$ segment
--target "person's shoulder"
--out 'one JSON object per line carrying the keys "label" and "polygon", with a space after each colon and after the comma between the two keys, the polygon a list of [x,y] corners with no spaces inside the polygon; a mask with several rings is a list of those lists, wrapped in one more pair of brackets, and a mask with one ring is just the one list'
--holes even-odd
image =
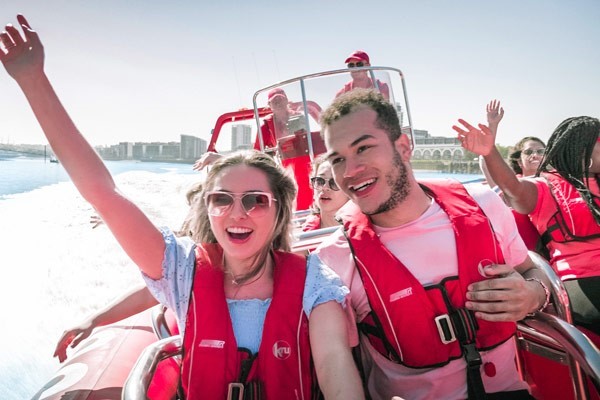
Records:
{"label": "person's shoulder", "polygon": [[491,194],[495,194],[494,190],[488,185],[483,183],[475,182],[471,182],[473,183],[465,183],[464,186],[467,191],[470,195],[474,197],[477,196],[487,196]]}
{"label": "person's shoulder", "polygon": [[479,204],[492,204],[496,203],[504,205],[504,203],[500,195],[491,188],[487,184],[477,183],[469,183],[464,185],[466,190],[473,199]]}
{"label": "person's shoulder", "polygon": [[340,228],[324,238],[323,240],[315,250],[314,253],[317,254],[328,254],[340,250],[345,251],[349,249],[348,243],[344,234],[343,228],[341,225]]}

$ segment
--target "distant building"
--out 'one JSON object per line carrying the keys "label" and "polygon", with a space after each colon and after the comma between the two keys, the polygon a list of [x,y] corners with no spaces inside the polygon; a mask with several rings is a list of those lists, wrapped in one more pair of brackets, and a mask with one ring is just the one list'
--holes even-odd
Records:
{"label": "distant building", "polygon": [[181,142],[149,142],[138,142],[134,143],[130,142],[122,142],[116,145],[97,147],[96,150],[102,158],[109,160],[144,160],[167,161],[196,161],[207,149],[207,142],[200,138],[189,135],[181,135]]}
{"label": "distant building", "polygon": [[415,146],[412,158],[416,160],[462,160],[464,157],[464,150],[456,137],[442,137],[438,136],[434,137],[429,134],[427,130],[418,130],[414,129],[413,133],[415,140]]}
{"label": "distant building", "polygon": [[252,148],[251,138],[252,132],[251,125],[238,124],[232,126],[231,146],[231,150],[233,151]]}
{"label": "distant building", "polygon": [[180,143],[174,142],[165,143],[157,142],[153,142],[149,143],[135,143],[133,146],[133,155],[134,159],[155,160],[172,160],[181,158],[180,156],[181,148]]}
{"label": "distant building", "polygon": [[201,155],[205,153],[207,149],[207,142],[200,138],[194,136],[188,135],[181,135],[181,159],[198,159]]}

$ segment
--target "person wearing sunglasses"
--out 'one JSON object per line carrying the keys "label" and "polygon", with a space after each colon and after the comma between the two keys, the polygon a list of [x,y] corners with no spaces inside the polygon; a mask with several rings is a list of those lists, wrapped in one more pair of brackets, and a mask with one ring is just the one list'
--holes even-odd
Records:
{"label": "person wearing sunglasses", "polygon": [[362,387],[348,345],[347,330],[342,303],[347,292],[336,275],[324,268],[308,268],[305,258],[289,252],[292,205],[296,190],[295,183],[271,157],[256,151],[232,154],[217,161],[208,173],[199,196],[201,200],[192,204],[198,222],[192,226],[193,238],[179,238],[167,228],[157,228],[143,212],[118,189],[110,173],[98,155],[77,128],[62,105],[44,70],[44,49],[38,35],[23,16],[16,17],[23,33],[9,23],[0,35],[0,61],[22,89],[47,139],[82,196],[93,206],[126,253],[139,268],[150,290],[158,300],[176,313],[183,346],[181,382],[187,399],[220,399],[241,397],[241,390],[249,391],[264,399],[312,399],[317,382],[312,379],[314,371],[326,399],[362,399]]}
{"label": "person wearing sunglasses", "polygon": [[356,88],[360,88],[369,89],[373,88],[379,90],[386,100],[389,100],[389,86],[378,79],[376,80],[377,86],[376,88],[372,80],[368,71],[360,70],[356,70],[356,68],[367,67],[371,65],[369,55],[365,52],[361,50],[356,50],[347,57],[345,61],[346,66],[351,70],[350,75],[351,73],[352,80],[344,85],[345,86],[336,93],[336,98],[343,94],[348,92]]}
{"label": "person wearing sunglasses", "polygon": [[339,226],[339,222],[336,219],[336,212],[349,200],[344,192],[340,190],[333,178],[330,164],[323,154],[314,160],[312,167],[312,175],[310,181],[313,191],[313,197],[312,214],[308,216],[302,227],[302,231],[308,231],[335,226]]}
{"label": "person wearing sunglasses", "polygon": [[[534,177],[517,177],[512,169],[503,160],[495,145],[496,130],[480,124],[476,128],[463,120],[459,120],[460,127],[454,126],[465,149],[483,156],[491,177],[502,191],[505,200],[516,212],[528,216],[538,232],[552,267],[564,283],[571,305],[574,324],[600,335],[600,227],[600,120],[589,116],[571,117],[560,123],[551,135]],[[535,155],[532,147],[530,157]],[[600,336],[595,338],[600,344]]]}

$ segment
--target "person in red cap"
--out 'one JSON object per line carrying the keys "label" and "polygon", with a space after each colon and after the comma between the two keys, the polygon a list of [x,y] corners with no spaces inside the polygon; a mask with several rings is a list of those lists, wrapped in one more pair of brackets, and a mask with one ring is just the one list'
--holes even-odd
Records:
{"label": "person in red cap", "polygon": [[[296,103],[290,103],[286,93],[282,88],[274,88],[268,92],[267,97],[268,106],[272,110],[272,114],[265,117],[260,128],[264,149],[272,149],[277,147],[280,139],[286,136],[293,135],[294,132],[289,132],[288,123],[291,117],[301,116],[303,114],[293,106]],[[310,158],[307,154],[295,158],[282,159],[282,166],[292,169],[298,188],[296,203],[296,210],[302,210],[309,209],[312,203],[312,190],[309,179],[310,175]],[[193,169],[198,171],[220,159],[223,155],[213,152],[206,152],[194,165]],[[262,150],[260,144],[259,138],[257,135],[253,149]],[[312,111],[309,107],[309,112],[314,118],[318,120],[318,116],[313,115]]]}
{"label": "person in red cap", "polygon": [[[288,124],[291,117],[302,116],[301,112],[293,108],[285,92],[282,88],[275,88],[268,92],[267,97],[268,104],[273,113],[265,118],[261,127],[261,132],[264,148],[272,148],[277,147],[278,141],[285,136],[293,135],[295,133],[289,131]],[[296,210],[302,210],[308,209],[312,203],[312,190],[309,179],[310,175],[310,158],[307,154],[295,158],[282,159],[282,166],[292,169],[298,188],[296,203]],[[254,149],[261,150],[258,135],[254,145]]]}
{"label": "person in red cap", "polygon": [[[289,107],[289,103],[287,95],[283,89],[279,88],[275,88],[268,92],[267,98],[269,109],[270,107],[273,113],[265,118],[261,127],[261,131],[263,140],[263,145],[266,147],[277,147],[277,140],[289,134],[287,126],[290,117],[300,114]],[[257,138],[254,146],[255,149],[260,150],[260,144],[257,136]]]}
{"label": "person in red cap", "polygon": [[[362,71],[356,70],[351,72],[352,80],[344,85],[345,86],[336,93],[336,98],[342,94],[350,91],[356,88],[360,88],[369,89],[374,88],[373,80],[370,77],[368,71]],[[356,50],[346,58],[345,62],[350,69],[370,66],[370,59],[367,53],[361,50]],[[383,95],[386,100],[389,100],[389,88],[387,84],[377,79],[376,81],[379,92]]]}

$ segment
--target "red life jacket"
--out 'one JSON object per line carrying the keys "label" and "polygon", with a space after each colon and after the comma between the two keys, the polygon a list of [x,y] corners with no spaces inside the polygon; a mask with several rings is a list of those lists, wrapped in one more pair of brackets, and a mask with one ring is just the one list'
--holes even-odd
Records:
{"label": "red life jacket", "polygon": [[[552,242],[561,243],[576,241],[584,241],[591,239],[600,237],[600,226],[595,220],[587,204],[573,185],[557,173],[543,173],[542,175],[547,181],[550,192],[556,204],[557,211],[552,215],[548,221],[539,221],[538,225],[544,246],[553,247]],[[596,197],[594,201],[600,207],[600,198]]]}
{"label": "red life jacket", "polygon": [[321,227],[321,221],[320,214],[310,214],[306,219],[302,226],[302,231],[307,232],[305,231],[310,231],[320,229]]}
{"label": "red life jacket", "polygon": [[[378,91],[383,95],[386,100],[389,100],[389,88],[386,83],[382,82],[378,79],[376,79]],[[353,84],[354,83],[353,79],[345,84],[343,88],[339,90],[336,94],[336,98],[343,94],[351,91],[355,88]],[[368,78],[369,86],[365,89],[376,89],[371,78]]]}
{"label": "red life jacket", "polygon": [[[266,315],[259,352],[252,357],[247,350],[238,348],[224,292],[224,274],[221,268],[222,250],[216,243],[196,247],[196,268],[187,317],[186,329],[183,341],[184,355],[182,369],[182,384],[187,399],[227,399],[229,390],[235,393],[243,386],[248,399],[310,399],[313,392],[313,385],[308,328],[308,322],[302,306],[306,269],[306,258],[290,253],[274,252],[275,266],[273,272],[274,285],[272,300]],[[238,399],[237,394],[231,398]]]}
{"label": "red life jacket", "polygon": [[[380,353],[391,360],[412,368],[441,366],[470,352],[482,363],[476,350],[486,350],[497,346],[512,337],[516,328],[515,323],[489,322],[475,318],[473,313],[464,308],[468,284],[486,279],[479,272],[478,264],[486,259],[498,263],[504,263],[503,255],[487,218],[476,202],[459,182],[432,182],[426,182],[425,191],[432,196],[449,217],[455,234],[458,260],[458,276],[448,276],[437,284],[424,287],[394,255],[381,243],[367,216],[359,212],[354,214],[345,224],[346,233],[356,261],[372,311],[371,316],[376,326],[362,325],[361,329]],[[435,252],[435,242],[431,249]]]}

